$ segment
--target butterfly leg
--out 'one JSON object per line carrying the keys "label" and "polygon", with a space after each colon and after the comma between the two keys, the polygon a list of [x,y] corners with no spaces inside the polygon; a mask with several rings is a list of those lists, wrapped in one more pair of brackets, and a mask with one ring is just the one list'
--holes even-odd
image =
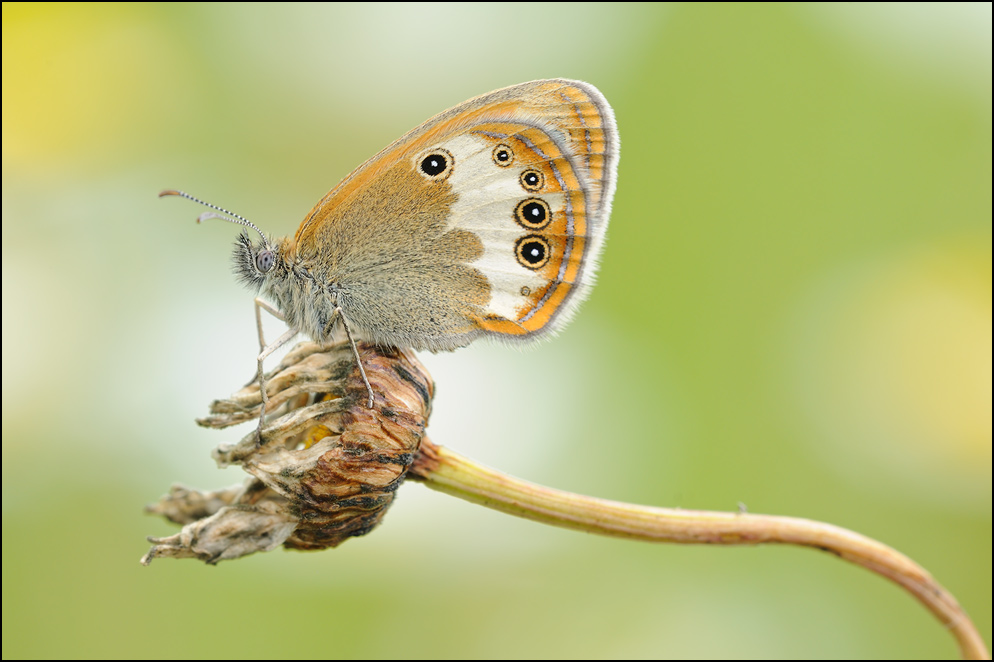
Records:
{"label": "butterfly leg", "polygon": [[295,336],[298,332],[293,329],[289,329],[270,345],[266,344],[263,331],[261,311],[265,310],[281,321],[286,320],[280,311],[259,298],[255,298],[255,311],[257,323],[257,328],[260,345],[260,353],[257,358],[257,378],[260,389],[260,394],[262,402],[260,412],[258,428],[257,432],[259,445],[262,443],[262,433],[265,415],[268,405],[268,398],[265,385],[263,364],[265,359]]}
{"label": "butterfly leg", "polygon": [[358,352],[357,347],[347,320],[341,307],[336,306],[334,312],[341,320],[350,344],[364,384],[368,394],[367,408],[372,409],[374,402],[374,394],[365,372],[361,358]]}

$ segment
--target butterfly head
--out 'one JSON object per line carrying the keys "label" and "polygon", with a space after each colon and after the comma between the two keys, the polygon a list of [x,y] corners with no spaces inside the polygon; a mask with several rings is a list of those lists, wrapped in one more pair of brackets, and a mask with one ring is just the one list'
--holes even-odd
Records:
{"label": "butterfly head", "polygon": [[198,223],[214,218],[241,225],[258,233],[260,240],[253,243],[248,232],[243,230],[236,242],[233,257],[235,273],[244,284],[258,292],[267,284],[267,277],[272,281],[278,276],[285,276],[287,272],[284,260],[286,241],[275,242],[264,234],[258,227],[243,217],[212,204],[203,201],[184,192],[170,189],[160,192],[159,197],[174,196],[183,197],[216,210],[202,214],[197,219]]}
{"label": "butterfly head", "polygon": [[268,279],[276,278],[285,273],[282,242],[276,243],[262,234],[261,239],[253,243],[249,233],[243,230],[236,241],[232,256],[234,270],[240,281],[255,292],[260,292]]}

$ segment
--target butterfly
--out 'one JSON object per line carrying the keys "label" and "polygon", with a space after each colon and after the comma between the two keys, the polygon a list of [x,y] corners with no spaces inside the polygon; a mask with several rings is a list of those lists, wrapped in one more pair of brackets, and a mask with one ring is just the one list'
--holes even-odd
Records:
{"label": "butterfly", "polygon": [[[575,80],[549,79],[518,84],[475,97],[425,121],[358,167],[316,204],[292,237],[273,240],[247,220],[217,207],[199,218],[221,218],[254,229],[262,238],[253,242],[246,230],[238,238],[234,252],[235,271],[243,283],[264,296],[255,300],[261,350],[257,363],[264,414],[267,405],[262,366],[265,358],[300,332],[320,343],[330,343],[340,324],[348,337],[367,391],[369,408],[375,399],[355,346],[356,338],[380,345],[435,351],[456,349],[484,336],[510,342],[528,342],[559,331],[569,320],[592,286],[607,227],[616,184],[619,138],[612,109],[595,86]],[[270,345],[262,338],[260,310],[265,310],[286,321],[288,331]],[[171,190],[159,194],[183,196],[201,202],[184,193]]]}

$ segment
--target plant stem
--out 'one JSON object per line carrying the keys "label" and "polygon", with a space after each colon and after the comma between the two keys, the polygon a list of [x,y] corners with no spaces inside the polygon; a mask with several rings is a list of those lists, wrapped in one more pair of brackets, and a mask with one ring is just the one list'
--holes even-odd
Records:
{"label": "plant stem", "polygon": [[829,552],[894,581],[923,603],[956,638],[964,659],[990,659],[986,646],[975,626],[953,597],[920,566],[896,550],[857,533],[830,524],[793,517],[651,507],[599,499],[557,490],[523,481],[483,466],[425,438],[407,477],[423,481],[430,488],[513,515],[557,526],[604,535],[655,542],[749,545],[764,543],[784,543],[811,547]]}

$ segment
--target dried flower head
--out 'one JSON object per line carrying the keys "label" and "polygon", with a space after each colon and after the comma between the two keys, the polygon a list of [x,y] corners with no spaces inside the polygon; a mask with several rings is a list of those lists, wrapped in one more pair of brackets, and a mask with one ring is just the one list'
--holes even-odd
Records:
{"label": "dried flower head", "polygon": [[[896,582],[922,602],[958,640],[964,658],[990,659],[984,640],[957,601],[920,566],[899,552],[863,535],[824,523],[792,517],[661,508],[609,501],[535,485],[484,467],[423,437],[432,401],[433,383],[422,365],[407,352],[359,345],[360,354],[375,395],[375,408],[366,408],[367,392],[347,343],[327,349],[308,342],[295,347],[274,371],[265,376],[273,419],[260,446],[254,431],[236,445],[218,447],[213,456],[222,465],[239,464],[252,476],[242,486],[210,493],[177,487],[148,509],[184,526],[178,535],[150,540],[156,544],[141,561],[146,564],[156,557],[196,558],[213,563],[283,546],[300,549],[335,547],[349,537],[366,534],[379,522],[405,475],[424,482],[428,487],[515,515],[567,528],[645,541],[734,545],[785,543],[825,550]],[[199,422],[208,427],[224,427],[258,417],[262,400],[256,380],[229,399],[212,403],[211,415]]]}
{"label": "dried flower head", "polygon": [[[221,467],[238,463],[251,477],[241,486],[213,492],[201,492],[177,486],[147,510],[185,526],[177,535],[149,540],[155,544],[142,560],[145,565],[155,557],[196,558],[212,563],[278,547],[313,550],[335,547],[348,538],[368,533],[382,518],[419,449],[430,412],[434,386],[429,374],[409,351],[358,344],[359,352],[375,396],[374,408],[366,408],[367,392],[347,342],[328,348],[307,341],[296,346],[266,378],[270,414],[261,445],[254,430],[235,445],[221,444],[212,454]],[[197,422],[206,427],[223,428],[257,418],[262,406],[258,382],[252,382],[229,398],[212,403],[209,416]]]}

